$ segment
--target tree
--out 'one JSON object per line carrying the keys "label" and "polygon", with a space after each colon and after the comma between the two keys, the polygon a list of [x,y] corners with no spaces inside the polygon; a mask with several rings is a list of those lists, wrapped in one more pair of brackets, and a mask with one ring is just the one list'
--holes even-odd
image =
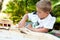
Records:
{"label": "tree", "polygon": [[3,0],[0,0],[0,12],[2,8],[2,4]]}

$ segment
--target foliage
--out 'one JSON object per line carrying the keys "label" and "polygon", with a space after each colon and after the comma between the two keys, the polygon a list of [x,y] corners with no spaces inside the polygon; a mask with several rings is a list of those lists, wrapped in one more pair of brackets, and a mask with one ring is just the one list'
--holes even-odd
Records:
{"label": "foliage", "polygon": [[22,16],[26,13],[26,11],[30,12],[35,11],[35,5],[38,0],[31,0],[33,1],[29,0],[12,0],[14,1],[10,1],[7,5],[7,9],[2,12],[9,13],[11,15],[10,19],[13,20],[14,23],[16,23],[21,20]]}
{"label": "foliage", "polygon": [[11,15],[10,19],[13,20],[14,23],[16,23],[21,19],[25,12],[24,10],[25,8],[24,2],[20,0],[13,0],[15,1],[10,1],[8,5],[7,3],[7,9],[4,11],[2,12],[9,13]]}
{"label": "foliage", "polygon": [[0,3],[0,10],[1,12],[3,0],[1,0]]}

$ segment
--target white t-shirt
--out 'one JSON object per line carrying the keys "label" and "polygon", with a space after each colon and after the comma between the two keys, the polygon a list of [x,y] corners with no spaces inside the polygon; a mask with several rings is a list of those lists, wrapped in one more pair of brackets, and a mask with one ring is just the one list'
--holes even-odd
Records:
{"label": "white t-shirt", "polygon": [[[37,28],[42,27],[50,29],[53,29],[54,24],[56,20],[56,18],[51,16],[51,14],[49,14],[46,18],[41,20],[38,16],[37,14],[29,13],[28,14],[28,18],[34,25],[34,23],[38,22],[40,24],[32,28]],[[37,24],[35,24],[35,25],[36,25]]]}

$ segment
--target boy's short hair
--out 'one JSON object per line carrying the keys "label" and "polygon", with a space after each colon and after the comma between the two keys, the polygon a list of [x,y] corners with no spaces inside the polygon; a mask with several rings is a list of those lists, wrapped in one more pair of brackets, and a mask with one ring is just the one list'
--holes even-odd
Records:
{"label": "boy's short hair", "polygon": [[39,1],[36,3],[36,7],[40,9],[45,12],[50,12],[51,10],[51,2],[47,0],[42,0],[40,1]]}

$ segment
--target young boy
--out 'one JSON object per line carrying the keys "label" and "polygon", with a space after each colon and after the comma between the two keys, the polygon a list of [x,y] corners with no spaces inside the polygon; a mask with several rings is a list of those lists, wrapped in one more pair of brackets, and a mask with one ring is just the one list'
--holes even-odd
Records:
{"label": "young boy", "polygon": [[36,4],[36,8],[37,12],[35,14],[34,12],[30,13],[24,15],[23,19],[19,22],[18,27],[21,28],[25,26],[26,22],[27,19],[32,20],[30,21],[34,24],[29,24],[27,28],[31,30],[31,31],[40,32],[48,32],[49,29],[53,29],[53,26],[56,20],[56,18],[51,16],[50,11],[51,13],[51,2],[50,1],[42,0],[43,1],[38,1]]}

